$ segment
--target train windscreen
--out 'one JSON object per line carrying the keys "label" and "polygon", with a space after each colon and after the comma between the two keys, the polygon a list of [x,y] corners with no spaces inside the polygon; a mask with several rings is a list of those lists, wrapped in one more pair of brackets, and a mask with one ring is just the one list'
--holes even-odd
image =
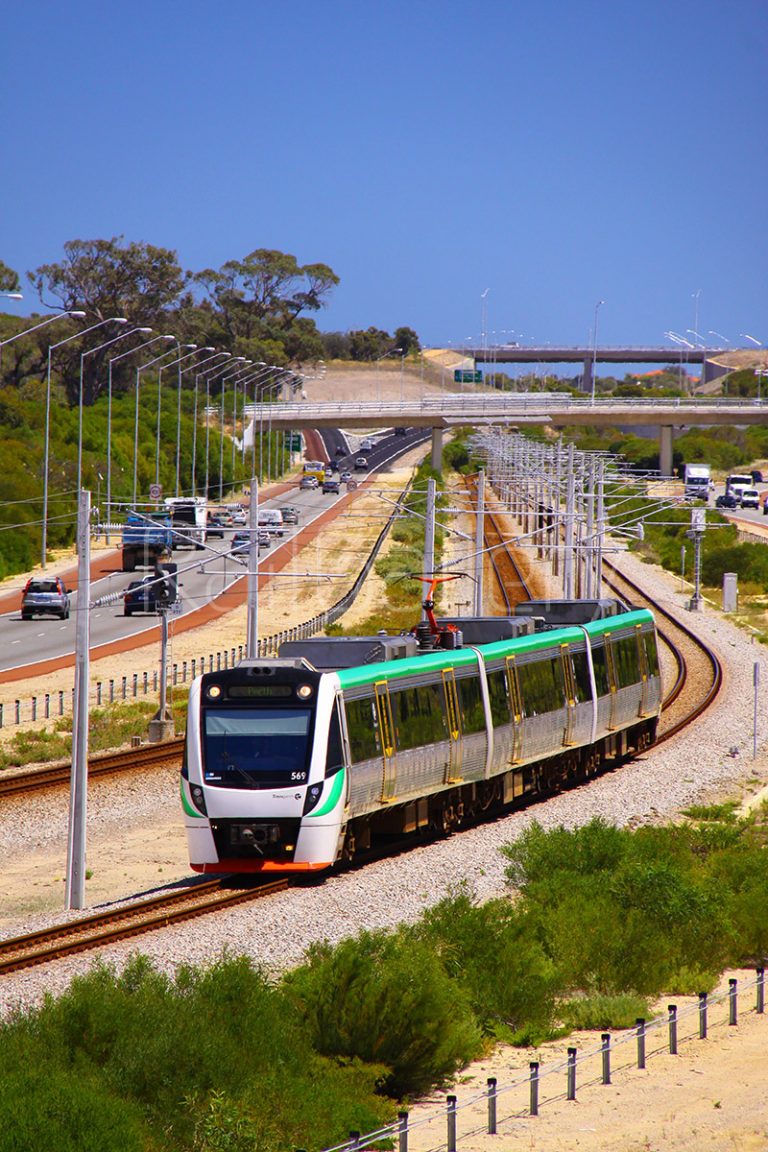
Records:
{"label": "train windscreen", "polygon": [[242,709],[210,708],[204,711],[203,730],[203,779],[207,786],[239,789],[281,787],[305,783],[308,777],[311,713],[309,708],[286,709],[265,707],[245,714]]}

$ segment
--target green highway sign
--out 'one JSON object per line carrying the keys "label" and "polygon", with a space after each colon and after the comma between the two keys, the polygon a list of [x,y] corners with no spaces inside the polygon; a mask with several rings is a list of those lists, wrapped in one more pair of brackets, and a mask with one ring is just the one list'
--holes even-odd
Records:
{"label": "green highway sign", "polygon": [[483,378],[482,372],[478,370],[463,370],[459,369],[454,371],[454,382],[459,383],[483,383]]}

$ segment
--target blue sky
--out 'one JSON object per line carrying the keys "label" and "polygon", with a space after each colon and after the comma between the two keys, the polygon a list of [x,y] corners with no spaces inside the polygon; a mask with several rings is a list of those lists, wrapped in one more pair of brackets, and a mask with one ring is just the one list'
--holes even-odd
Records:
{"label": "blue sky", "polygon": [[114,236],[171,247],[187,269],[200,271],[264,246],[293,253],[300,263],[325,262],[342,278],[329,306],[315,317],[322,330],[411,325],[428,346],[479,340],[484,316],[488,339],[575,344],[589,342],[598,299],[600,343],[658,344],[665,330],[716,332],[743,346],[742,332],[768,343],[768,7],[763,1],[615,0],[308,2],[165,0],[40,2],[2,3],[0,256],[26,280],[23,303],[0,302],[6,311],[24,315],[38,305],[25,272],[62,257],[65,240]]}

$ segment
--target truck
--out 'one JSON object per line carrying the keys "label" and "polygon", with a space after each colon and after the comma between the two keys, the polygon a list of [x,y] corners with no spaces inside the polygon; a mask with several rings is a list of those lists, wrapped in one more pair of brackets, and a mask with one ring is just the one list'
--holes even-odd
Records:
{"label": "truck", "polygon": [[751,489],[755,486],[750,472],[742,474],[733,474],[727,477],[725,487],[725,494],[734,496],[739,504],[744,489]]}
{"label": "truck", "polygon": [[207,512],[207,503],[205,497],[167,497],[165,501],[166,512],[170,517],[173,530],[173,548],[193,547],[199,550],[204,548],[206,540]]}
{"label": "truck", "polygon": [[709,464],[699,463],[690,463],[685,465],[684,478],[684,494],[687,499],[692,499],[708,501],[711,484],[711,473]]}
{"label": "truck", "polygon": [[122,571],[131,573],[139,566],[154,568],[160,559],[171,552],[173,540],[172,526],[170,516],[135,512],[128,513],[122,532]]}

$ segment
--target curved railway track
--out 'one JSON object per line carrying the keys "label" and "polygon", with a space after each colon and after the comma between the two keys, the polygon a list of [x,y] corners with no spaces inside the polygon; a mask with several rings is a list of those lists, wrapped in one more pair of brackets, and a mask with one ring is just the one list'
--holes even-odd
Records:
{"label": "curved railway track", "polygon": [[[192,878],[182,886],[157,897],[135,901],[38,932],[0,941],[0,975],[27,968],[128,938],[285,890],[291,882],[287,880],[244,884],[222,878],[204,881]],[[722,685],[722,668],[715,652],[660,604],[607,562],[612,574],[603,580],[621,599],[650,607],[663,624],[659,625],[659,636],[672,652],[676,670],[674,683],[664,699],[662,728],[657,741],[668,739],[696,718],[712,703]],[[181,753],[182,739],[95,758],[89,763],[90,775],[99,776],[177,760]],[[497,563],[493,565],[497,581],[510,580],[511,588],[505,588],[505,600],[508,606],[528,598],[528,587],[494,514],[486,514],[486,543]],[[2,794],[9,795],[32,789],[55,786],[69,780],[70,765],[59,765],[52,769],[16,774],[1,781]]]}
{"label": "curved railway track", "polygon": [[[182,753],[184,741],[181,738],[91,757],[88,762],[89,780],[143,768],[154,768],[166,763],[178,763]],[[48,788],[59,787],[69,783],[71,775],[71,762],[64,761],[41,768],[0,772],[0,798],[30,793]]]}

